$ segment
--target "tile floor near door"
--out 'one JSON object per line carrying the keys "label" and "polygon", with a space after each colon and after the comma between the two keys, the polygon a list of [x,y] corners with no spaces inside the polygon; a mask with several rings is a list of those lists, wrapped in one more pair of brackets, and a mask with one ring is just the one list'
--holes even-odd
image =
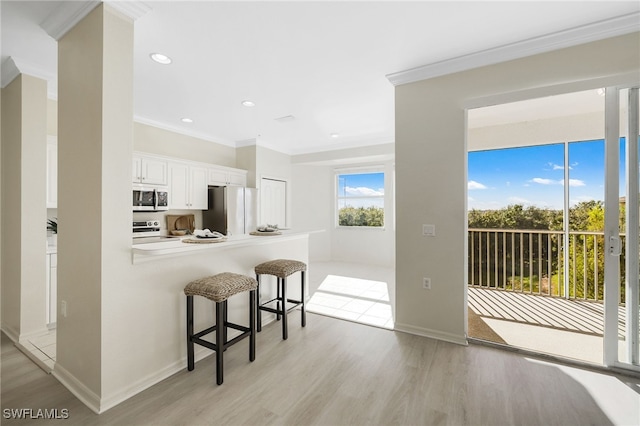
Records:
{"label": "tile floor near door", "polygon": [[315,262],[310,265],[309,289],[311,296],[307,304],[307,310],[311,312],[360,323],[384,328],[393,329],[394,325],[393,304],[395,293],[395,277],[393,269],[348,263],[332,262]]}
{"label": "tile floor near door", "polygon": [[56,330],[54,329],[47,334],[29,339],[21,344],[28,353],[26,355],[33,359],[42,369],[50,373],[53,369],[56,358]]}

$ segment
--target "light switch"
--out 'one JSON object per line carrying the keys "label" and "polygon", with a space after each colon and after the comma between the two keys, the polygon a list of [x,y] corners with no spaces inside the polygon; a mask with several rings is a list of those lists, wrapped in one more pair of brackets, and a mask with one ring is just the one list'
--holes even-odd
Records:
{"label": "light switch", "polygon": [[435,225],[423,224],[423,226],[422,230],[423,236],[435,236]]}

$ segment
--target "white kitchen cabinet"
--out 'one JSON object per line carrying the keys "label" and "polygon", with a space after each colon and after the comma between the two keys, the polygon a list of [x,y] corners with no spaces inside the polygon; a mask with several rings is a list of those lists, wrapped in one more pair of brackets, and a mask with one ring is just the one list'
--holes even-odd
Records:
{"label": "white kitchen cabinet", "polygon": [[57,142],[53,139],[49,139],[47,142],[46,165],[46,208],[57,208],[57,172],[58,168],[57,163]]}
{"label": "white kitchen cabinet", "polygon": [[168,181],[168,174],[167,172],[168,164],[166,160],[143,156],[134,155],[132,166],[132,181],[135,183],[159,185],[167,185]]}
{"label": "white kitchen cabinet", "polygon": [[220,168],[209,168],[208,185],[225,186],[246,186],[247,176],[247,172],[242,170],[236,170]]}
{"label": "white kitchen cabinet", "polygon": [[207,209],[207,169],[203,167],[191,165],[187,163],[175,162],[169,162],[169,180],[170,184],[169,197],[169,209],[191,209],[202,210]]}
{"label": "white kitchen cabinet", "polygon": [[55,325],[57,321],[57,253],[48,253],[46,256],[46,309],[45,313],[47,326],[51,327]]}

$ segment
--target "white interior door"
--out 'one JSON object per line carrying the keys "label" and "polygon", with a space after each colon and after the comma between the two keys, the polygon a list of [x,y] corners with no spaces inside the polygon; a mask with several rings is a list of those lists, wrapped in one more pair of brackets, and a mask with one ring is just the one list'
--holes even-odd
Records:
{"label": "white interior door", "polygon": [[287,223],[286,219],[287,203],[287,185],[286,181],[271,179],[262,177],[260,190],[261,212],[260,220],[262,224],[274,224],[282,228],[286,227]]}

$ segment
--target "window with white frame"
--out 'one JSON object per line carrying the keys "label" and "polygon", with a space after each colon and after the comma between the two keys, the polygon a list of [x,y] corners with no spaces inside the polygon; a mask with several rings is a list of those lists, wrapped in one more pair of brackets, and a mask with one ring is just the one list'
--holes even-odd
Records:
{"label": "window with white frame", "polygon": [[337,225],[341,227],[376,227],[380,228],[384,226],[384,185],[385,175],[381,168],[373,170],[336,171],[336,187]]}

